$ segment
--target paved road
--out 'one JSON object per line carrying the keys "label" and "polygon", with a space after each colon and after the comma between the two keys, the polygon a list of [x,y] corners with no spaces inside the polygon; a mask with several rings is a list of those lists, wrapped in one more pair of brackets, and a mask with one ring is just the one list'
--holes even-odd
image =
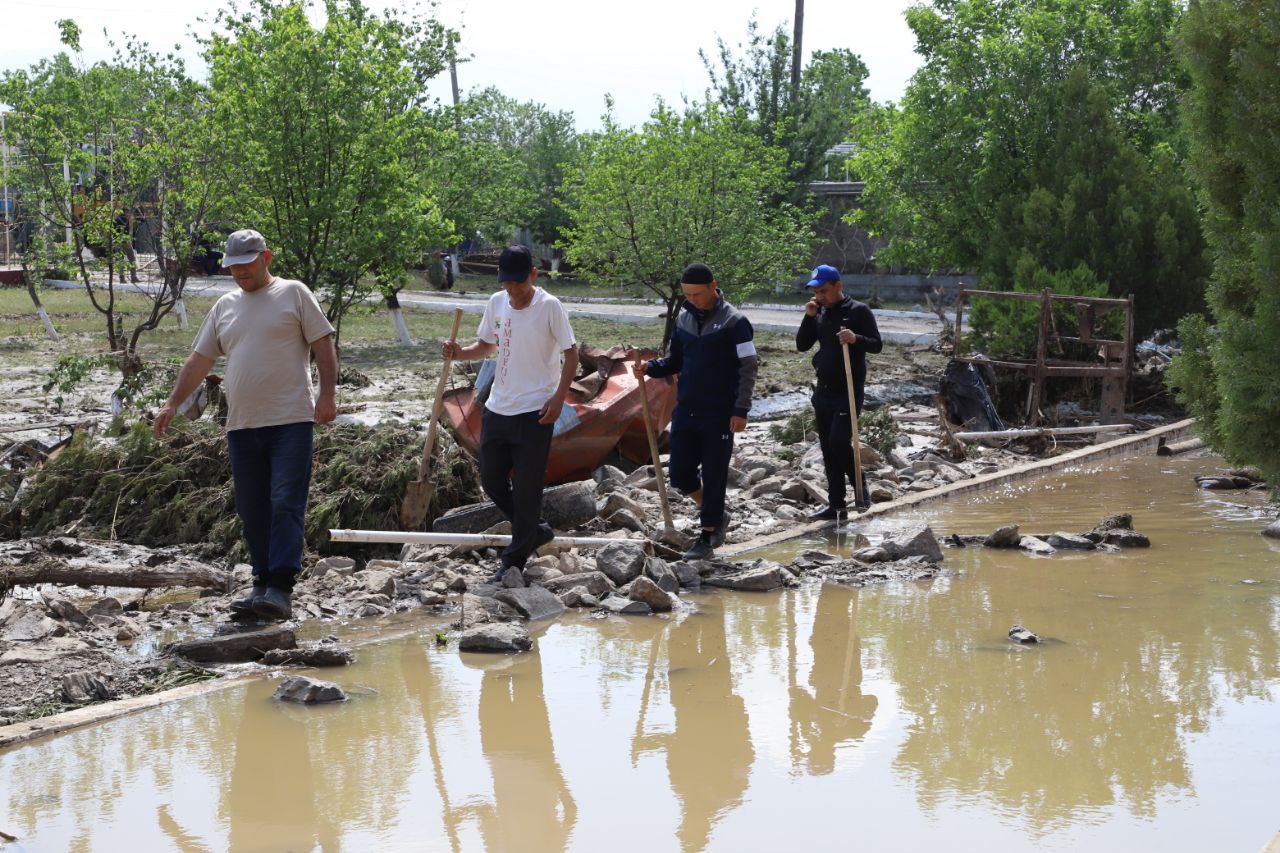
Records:
{"label": "paved road", "polygon": [[[570,315],[638,325],[655,325],[660,324],[662,307],[657,302],[629,301],[606,301],[566,299],[564,303]],[[932,314],[878,309],[875,313],[882,339],[889,343],[902,344],[930,344],[935,342],[942,325]],[[401,291],[399,300],[406,309],[446,312],[458,307],[471,314],[482,314],[488,294],[443,294],[419,291]],[[802,310],[800,306],[750,305],[741,308],[756,330],[793,334],[801,320]],[[186,288],[187,295],[215,296],[237,287],[234,281],[224,277],[189,279]],[[149,292],[157,285],[144,284],[123,286]],[[80,283],[52,281],[53,286],[79,288]]]}

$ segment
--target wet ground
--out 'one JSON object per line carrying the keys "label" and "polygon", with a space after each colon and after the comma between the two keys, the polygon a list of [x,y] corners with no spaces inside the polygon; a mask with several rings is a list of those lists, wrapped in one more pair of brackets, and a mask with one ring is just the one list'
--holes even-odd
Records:
{"label": "wet ground", "polygon": [[[853,589],[812,584],[784,594],[693,594],[700,612],[671,618],[570,615],[540,633],[533,654],[484,658],[435,647],[430,629],[361,650],[353,668],[318,672],[347,686],[353,699],[330,707],[286,706],[270,700],[275,682],[261,681],[0,753],[0,829],[19,836],[20,850],[728,850],[1258,850],[1273,833],[1280,755],[1280,554],[1261,537],[1262,496],[1197,491],[1190,477],[1212,461],[1144,458],[1053,476],[987,497],[932,509],[929,519],[939,533],[977,533],[1013,521],[1029,532],[1087,529],[1108,513],[1128,511],[1152,549],[1046,557],[980,548],[947,550],[949,575],[927,583]],[[1004,640],[1015,621],[1040,634],[1047,642],[1026,648]]]}

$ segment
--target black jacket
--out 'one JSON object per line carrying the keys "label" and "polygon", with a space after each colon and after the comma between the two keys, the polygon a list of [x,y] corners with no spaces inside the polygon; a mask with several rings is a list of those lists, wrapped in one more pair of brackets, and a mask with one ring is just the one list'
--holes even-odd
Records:
{"label": "black jacket", "polygon": [[678,426],[692,418],[707,417],[726,420],[732,416],[746,417],[750,409],[758,362],[750,321],[721,297],[709,312],[700,312],[686,301],[676,322],[668,357],[648,361],[648,375],[657,378],[679,373],[676,409],[672,426]]}
{"label": "black jacket", "polygon": [[865,304],[846,296],[842,302],[831,308],[820,308],[816,316],[805,315],[796,336],[796,348],[802,352],[809,351],[816,341],[820,347],[812,359],[819,387],[844,389],[846,385],[842,346],[836,338],[841,327],[851,329],[858,337],[857,342],[849,346],[855,386],[861,388],[865,382],[866,368],[865,355],[879,353],[883,346],[872,310]]}

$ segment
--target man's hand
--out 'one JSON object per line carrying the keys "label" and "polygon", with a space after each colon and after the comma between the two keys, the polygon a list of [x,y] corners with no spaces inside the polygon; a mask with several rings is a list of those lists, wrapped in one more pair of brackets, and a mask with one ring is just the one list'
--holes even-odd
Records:
{"label": "man's hand", "polygon": [[335,396],[332,394],[321,393],[318,397],[315,407],[314,421],[318,424],[326,424],[331,422],[336,418],[337,410]]}
{"label": "man's hand", "polygon": [[859,337],[849,329],[842,327],[837,334],[837,337],[840,343],[845,344],[855,344]]}
{"label": "man's hand", "polygon": [[156,412],[153,423],[153,428],[155,435],[159,438],[164,438],[167,434],[168,427],[175,413],[175,408],[166,403]]}
{"label": "man's hand", "polygon": [[811,297],[805,306],[805,311],[806,315],[811,317],[816,316],[820,306],[819,305],[815,298]]}
{"label": "man's hand", "polygon": [[738,416],[733,416],[730,420],[730,428],[731,432],[736,433],[744,431],[747,425],[747,418]]}
{"label": "man's hand", "polygon": [[648,362],[642,359],[633,361],[632,366],[632,372],[636,377],[641,378],[647,374],[648,366]]}
{"label": "man's hand", "polygon": [[548,400],[540,410],[540,417],[538,423],[543,425],[554,424],[558,419],[561,413],[563,406],[563,398],[554,396]]}
{"label": "man's hand", "polygon": [[454,360],[461,358],[462,348],[455,340],[448,340],[443,343],[442,348],[442,356],[447,359]]}

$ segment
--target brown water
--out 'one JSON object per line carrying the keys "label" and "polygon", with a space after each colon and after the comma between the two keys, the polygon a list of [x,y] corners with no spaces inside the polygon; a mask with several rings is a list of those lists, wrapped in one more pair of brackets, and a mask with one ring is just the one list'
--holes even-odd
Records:
{"label": "brown water", "polygon": [[[811,585],[784,595],[696,595],[699,613],[677,618],[569,618],[542,631],[535,652],[515,658],[466,656],[431,646],[429,631],[362,649],[357,666],[326,674],[359,693],[341,706],[306,708],[272,703],[273,682],[255,683],[0,753],[0,828],[21,835],[23,850],[377,850],[662,851],[919,850],[1256,851],[1276,831],[1280,787],[1280,555],[1258,534],[1258,496],[1197,492],[1189,476],[1212,462],[1142,459],[1062,476],[930,512],[939,531],[980,532],[1009,520],[1043,531],[1086,529],[1107,512],[1129,510],[1156,545],[1149,551],[1046,559],[980,549],[947,551],[953,574],[926,584],[862,589]],[[1003,637],[1015,621],[1051,640],[1036,648],[1012,647]]]}

